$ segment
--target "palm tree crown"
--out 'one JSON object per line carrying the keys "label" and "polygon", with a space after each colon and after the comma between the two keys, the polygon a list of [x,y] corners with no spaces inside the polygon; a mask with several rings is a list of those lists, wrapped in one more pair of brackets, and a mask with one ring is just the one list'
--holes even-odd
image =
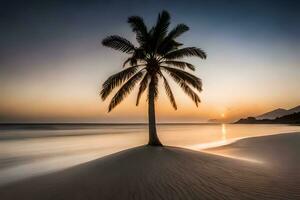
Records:
{"label": "palm tree crown", "polygon": [[[119,104],[133,89],[139,82],[139,88],[136,103],[137,106],[142,95],[148,87],[148,100],[156,99],[158,95],[158,83],[160,79],[163,81],[164,87],[167,95],[174,109],[177,109],[176,101],[167,79],[165,75],[169,75],[195,103],[197,107],[200,100],[198,94],[192,88],[196,89],[200,93],[202,89],[202,84],[201,79],[184,70],[189,69],[193,71],[196,69],[192,64],[179,60],[183,58],[194,56],[204,59],[206,58],[206,53],[198,47],[182,47],[182,44],[175,40],[190,28],[184,24],[179,24],[168,33],[170,22],[170,14],[166,11],[162,11],[158,16],[157,22],[152,28],[148,29],[141,17],[137,16],[132,16],[128,18],[128,22],[136,35],[136,39],[139,45],[138,47],[134,46],[131,42],[124,38],[117,35],[107,36],[102,42],[103,45],[128,54],[128,58],[123,64],[124,70],[111,76],[103,83],[103,87],[100,94],[102,99],[105,100],[116,87],[120,87],[113,97],[108,108],[109,112]],[[154,117],[154,126],[155,124],[155,115]]]}
{"label": "palm tree crown", "polygon": [[162,11],[158,17],[156,25],[149,30],[144,23],[142,18],[138,16],[132,16],[128,18],[128,22],[131,26],[132,30],[136,33],[136,38],[139,44],[139,47],[135,47],[131,42],[124,38],[116,35],[113,35],[105,38],[102,42],[103,45],[129,54],[131,56],[124,62],[123,67],[129,64],[129,67],[118,73],[111,76],[104,82],[101,94],[102,99],[105,100],[115,87],[122,86],[112,99],[109,105],[109,111],[116,107],[132,90],[136,84],[140,81],[136,105],[138,105],[141,96],[146,89],[150,81],[154,82],[155,90],[155,97],[157,97],[158,91],[157,89],[159,77],[163,79],[166,92],[174,109],[178,109],[171,89],[164,73],[165,71],[172,78],[195,103],[198,107],[200,100],[199,96],[191,89],[191,86],[200,92],[202,89],[201,79],[183,70],[187,68],[193,71],[196,69],[192,64],[179,60],[179,59],[190,56],[196,56],[205,59],[206,57],[206,53],[200,49],[195,47],[178,48],[183,45],[176,41],[177,37],[189,30],[189,27],[184,24],[178,24],[174,29],[167,33],[170,22],[170,16],[168,12]]}

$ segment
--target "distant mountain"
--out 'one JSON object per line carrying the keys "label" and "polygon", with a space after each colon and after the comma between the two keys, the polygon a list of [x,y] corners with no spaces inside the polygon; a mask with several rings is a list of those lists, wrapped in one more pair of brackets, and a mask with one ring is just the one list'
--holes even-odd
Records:
{"label": "distant mountain", "polygon": [[234,123],[239,124],[300,124],[300,112],[296,112],[298,113],[295,113],[287,115],[280,117],[278,117],[274,119],[260,119],[262,120],[257,119],[254,117],[249,117],[245,119],[241,119]]}
{"label": "distant mountain", "polygon": [[300,105],[298,106],[288,110],[286,109],[279,108],[269,112],[263,114],[256,117],[256,119],[260,119],[258,120],[265,119],[273,119],[287,115],[292,114],[298,112],[300,112]]}
{"label": "distant mountain", "polygon": [[288,110],[280,108],[279,108],[277,109],[276,109],[272,111],[265,113],[256,117],[256,119],[275,119],[275,118],[283,116],[289,114],[288,111]]}
{"label": "distant mountain", "polygon": [[290,113],[290,114],[298,112],[300,112],[300,105],[298,106],[293,108],[287,111],[291,112]]}

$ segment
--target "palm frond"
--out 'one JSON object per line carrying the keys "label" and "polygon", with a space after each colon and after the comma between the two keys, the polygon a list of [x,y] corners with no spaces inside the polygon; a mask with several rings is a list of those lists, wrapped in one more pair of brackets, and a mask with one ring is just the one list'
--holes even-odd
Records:
{"label": "palm frond", "polygon": [[140,99],[143,93],[146,89],[148,85],[149,79],[149,75],[147,72],[144,76],[144,77],[140,83],[140,85],[138,93],[136,102],[136,106],[140,105],[139,104]]}
{"label": "palm frond", "polygon": [[130,57],[123,63],[123,67],[125,67],[128,63],[132,66],[137,65],[138,63],[138,61],[145,62],[146,57],[147,59],[147,54],[146,54],[144,49],[142,48],[136,48],[133,53],[131,57]]}
{"label": "palm frond", "polygon": [[161,41],[163,41],[163,37],[164,39],[167,33],[168,29],[168,28],[170,24],[170,16],[168,12],[166,11],[162,11],[158,16],[156,25],[153,28],[151,32],[152,32],[152,44],[155,50],[156,49],[159,47]]}
{"label": "palm frond", "polygon": [[187,68],[186,67],[192,70],[193,71],[195,71],[195,67],[191,64],[186,62],[173,60],[166,60],[168,61],[163,61],[162,63],[177,67],[183,69]]}
{"label": "palm frond", "polygon": [[125,60],[123,64],[123,68],[129,63],[130,66],[134,66],[137,65],[138,61],[138,59],[135,53],[132,54],[134,55]]}
{"label": "palm frond", "polygon": [[147,43],[148,39],[148,33],[147,28],[142,18],[138,16],[133,16],[129,17],[127,22],[129,23],[134,33],[135,31],[136,35],[136,38],[139,44],[142,46]]}
{"label": "palm frond", "polygon": [[135,67],[147,66],[143,63],[141,63],[137,64],[137,60],[134,61],[132,60],[136,58],[130,57],[129,58],[125,60],[122,66],[124,68],[129,62],[130,64],[130,66],[137,66]]}
{"label": "palm frond", "polygon": [[176,41],[172,39],[173,40],[170,40],[166,38],[161,42],[161,43],[157,50],[157,53],[162,56],[163,56],[172,51],[174,51],[178,49],[178,47],[182,45],[181,43],[177,42]]}
{"label": "palm frond", "polygon": [[[154,91],[154,99],[157,99],[158,95],[158,84],[159,80],[157,76],[157,74],[150,76],[149,91],[150,92],[150,87],[153,87]],[[150,94],[150,93],[148,95],[148,99]]]}
{"label": "palm frond", "polygon": [[178,24],[175,28],[170,31],[169,33],[163,40],[158,48],[157,52],[161,55],[163,55],[171,51],[178,49],[178,47],[182,45],[182,44],[175,41],[175,39],[185,32],[189,30],[189,27],[184,24]]}
{"label": "palm frond", "polygon": [[126,59],[123,64],[123,69],[128,63],[132,63],[131,62],[132,57],[130,57]]}
{"label": "palm frond", "polygon": [[167,95],[168,96],[171,103],[174,109],[177,110],[177,107],[174,96],[172,92],[171,87],[170,87],[168,82],[164,76],[163,77],[165,90]]}
{"label": "palm frond", "polygon": [[109,77],[103,84],[102,89],[100,93],[102,100],[105,100],[107,97],[112,91],[115,87],[119,86],[128,79],[134,74],[135,74],[138,68],[137,66],[132,66],[134,67],[130,67]]}
{"label": "palm frond", "polygon": [[158,84],[159,80],[157,76],[155,76],[154,81],[154,89],[155,87],[154,94],[154,98],[157,99],[158,97],[158,92],[159,94],[158,88]]}
{"label": "palm frond", "polygon": [[128,80],[118,91],[112,99],[109,105],[109,112],[114,108],[120,103],[121,103],[124,98],[131,92],[137,82],[142,78],[144,72],[140,71],[137,73]]}
{"label": "palm frond", "polygon": [[178,24],[175,28],[171,30],[167,36],[168,39],[174,39],[178,37],[182,34],[188,31],[189,29],[189,27],[187,25],[183,24]]}
{"label": "palm frond", "polygon": [[109,36],[102,40],[102,44],[105,46],[127,53],[133,53],[133,52],[135,48],[133,44],[131,42],[124,38],[117,35],[111,35],[113,36]]}
{"label": "palm frond", "polygon": [[170,76],[178,78],[194,87],[196,89],[200,92],[202,91],[202,83],[201,79],[189,73],[179,69],[163,66],[160,67],[167,72]]}
{"label": "palm frond", "polygon": [[169,59],[179,59],[185,57],[196,56],[201,58],[204,59],[206,58],[206,53],[202,50],[200,48],[192,47],[187,47],[185,48],[184,48],[173,51],[170,52],[165,55],[164,58]]}
{"label": "palm frond", "polygon": [[199,97],[186,83],[186,82],[175,74],[170,74],[173,79],[183,90],[194,102],[198,108],[198,103],[200,103],[201,102]]}
{"label": "palm frond", "polygon": [[198,107],[198,103],[202,102],[201,101],[198,95],[184,82],[180,82],[180,85],[184,92],[193,100],[197,107]]}

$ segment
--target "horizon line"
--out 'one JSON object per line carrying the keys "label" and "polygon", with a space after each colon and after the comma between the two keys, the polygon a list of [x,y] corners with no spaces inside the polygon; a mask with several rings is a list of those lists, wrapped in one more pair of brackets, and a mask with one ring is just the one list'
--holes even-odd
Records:
{"label": "horizon line", "polygon": [[[144,122],[9,122],[1,123],[0,121],[0,125],[148,125],[148,123]],[[170,125],[177,124],[175,125],[186,124],[191,124],[189,125],[196,124],[227,124],[232,122],[159,122],[156,124],[161,125]]]}

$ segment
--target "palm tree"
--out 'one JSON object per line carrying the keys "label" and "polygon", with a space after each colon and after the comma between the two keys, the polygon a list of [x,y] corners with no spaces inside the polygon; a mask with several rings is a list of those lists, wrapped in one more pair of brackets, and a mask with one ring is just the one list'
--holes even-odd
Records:
{"label": "palm tree", "polygon": [[148,29],[141,17],[137,16],[132,16],[128,18],[128,22],[136,36],[139,46],[135,47],[131,42],[124,38],[117,35],[107,36],[102,42],[103,45],[128,54],[129,58],[123,63],[124,70],[111,76],[103,83],[103,87],[100,93],[102,100],[105,100],[116,87],[120,87],[112,99],[109,105],[108,112],[115,108],[118,104],[122,102],[127,95],[134,89],[135,85],[139,84],[139,88],[136,103],[137,107],[141,97],[148,87],[148,109],[149,131],[149,140],[148,145],[155,146],[163,146],[157,135],[155,113],[155,101],[158,96],[158,85],[159,79],[163,80],[165,90],[172,106],[176,111],[177,107],[174,96],[167,79],[165,75],[169,75],[195,103],[197,107],[200,100],[198,94],[192,88],[196,89],[198,92],[202,92],[202,84],[201,79],[184,70],[188,69],[194,71],[195,67],[192,64],[179,60],[185,57],[195,56],[204,59],[206,58],[206,53],[199,48],[193,47],[189,47],[179,48],[183,45],[175,40],[190,28],[184,24],[179,24],[168,33],[168,29],[170,22],[170,14],[166,11],[162,11],[158,16],[157,22],[152,28]]}

